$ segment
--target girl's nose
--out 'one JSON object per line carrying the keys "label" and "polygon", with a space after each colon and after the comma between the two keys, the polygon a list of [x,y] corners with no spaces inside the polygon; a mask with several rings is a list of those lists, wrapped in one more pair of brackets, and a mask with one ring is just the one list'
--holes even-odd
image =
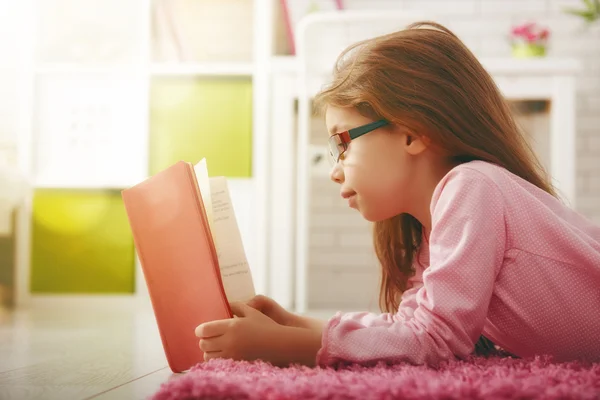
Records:
{"label": "girl's nose", "polygon": [[333,166],[330,172],[330,178],[332,181],[340,184],[344,182],[344,174],[343,169],[340,164],[341,163],[337,162]]}

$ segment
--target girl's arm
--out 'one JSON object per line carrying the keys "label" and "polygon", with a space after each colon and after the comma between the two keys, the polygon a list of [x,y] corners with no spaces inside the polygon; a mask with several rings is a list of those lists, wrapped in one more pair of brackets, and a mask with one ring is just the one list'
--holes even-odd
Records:
{"label": "girl's arm", "polygon": [[270,346],[273,346],[281,356],[281,360],[278,360],[277,364],[284,366],[292,364],[300,364],[312,367],[316,365],[316,358],[318,352],[321,347],[321,343],[323,323],[311,325],[304,328],[287,326],[282,328],[281,334],[276,336]]}
{"label": "girl's arm", "polygon": [[422,273],[423,275],[423,266],[416,261],[413,266],[415,270],[415,275],[408,280],[408,285],[409,289],[405,290],[402,294],[398,312],[394,315],[395,319],[411,319],[414,315],[414,311],[418,308],[417,299],[417,294],[423,286]]}
{"label": "girl's arm", "polygon": [[416,307],[411,318],[406,318],[405,313],[376,315],[371,313],[360,313],[338,314],[324,325],[321,349],[318,354],[317,363],[323,365],[333,364],[339,361],[365,363],[380,361],[404,361],[418,364],[433,363],[470,354],[483,328],[496,277],[502,264],[506,241],[505,212],[501,193],[495,183],[478,171],[463,168],[458,171],[453,171],[441,182],[433,196],[431,209],[433,226],[430,237],[430,265],[423,273],[423,285],[416,293]]}

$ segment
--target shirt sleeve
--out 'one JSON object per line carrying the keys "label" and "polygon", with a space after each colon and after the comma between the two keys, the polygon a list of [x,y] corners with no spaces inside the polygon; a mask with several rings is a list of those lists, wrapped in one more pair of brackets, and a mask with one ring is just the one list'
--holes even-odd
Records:
{"label": "shirt sleeve", "polygon": [[[432,226],[429,243],[430,265],[422,274],[422,287],[405,295],[396,314],[389,313],[377,314],[364,312],[337,314],[325,324],[322,339],[322,345],[317,355],[317,364],[322,366],[345,362],[366,364],[380,361],[391,362],[407,362],[415,364],[433,364],[456,357],[464,357],[471,353],[483,328],[496,277],[502,264],[506,241],[505,212],[501,193],[496,184],[480,172],[466,169],[455,169],[445,176],[434,192],[431,204]],[[415,306],[411,318],[406,318],[411,305]]]}
{"label": "shirt sleeve", "polygon": [[412,318],[417,307],[417,294],[423,286],[423,266],[418,262],[414,262],[415,275],[408,280],[408,289],[404,291],[401,297],[398,311],[395,316],[396,320],[402,319],[406,320]]}

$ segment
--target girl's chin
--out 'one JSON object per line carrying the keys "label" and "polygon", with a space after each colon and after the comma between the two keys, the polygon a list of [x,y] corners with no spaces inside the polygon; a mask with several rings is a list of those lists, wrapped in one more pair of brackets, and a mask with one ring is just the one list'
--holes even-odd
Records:
{"label": "girl's chin", "polygon": [[368,208],[364,207],[359,207],[361,208],[357,208],[357,209],[360,213],[364,219],[370,222],[378,222],[386,220],[395,216],[399,214],[395,214],[391,215],[385,214],[378,210],[371,209],[369,210]]}
{"label": "girl's chin", "polygon": [[358,208],[357,209],[364,219],[370,222],[376,222],[382,220],[382,219],[378,213],[369,212],[369,210],[365,210]]}

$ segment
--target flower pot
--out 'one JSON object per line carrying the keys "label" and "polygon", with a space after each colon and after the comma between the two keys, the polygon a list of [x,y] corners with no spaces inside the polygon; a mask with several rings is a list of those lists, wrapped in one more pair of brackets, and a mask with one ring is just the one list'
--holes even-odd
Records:
{"label": "flower pot", "polygon": [[518,58],[544,57],[546,54],[546,48],[544,45],[524,43],[522,44],[514,44],[512,47],[512,53],[513,57]]}

